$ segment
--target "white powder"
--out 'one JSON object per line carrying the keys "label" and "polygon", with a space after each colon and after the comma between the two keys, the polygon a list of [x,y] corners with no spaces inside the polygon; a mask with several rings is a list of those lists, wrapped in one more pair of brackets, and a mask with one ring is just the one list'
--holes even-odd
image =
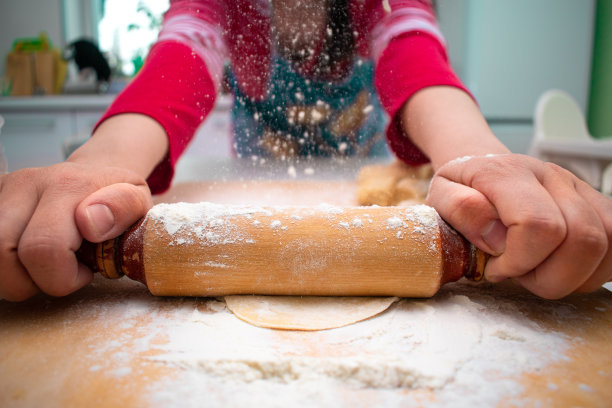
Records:
{"label": "white powder", "polygon": [[390,228],[395,229],[403,227],[407,226],[406,225],[400,218],[396,217],[392,217],[388,219],[387,220],[387,226]]}
{"label": "white powder", "polygon": [[491,153],[481,156],[464,156],[456,158],[448,162],[447,165],[454,165],[463,163],[468,161],[476,157],[482,157],[489,158],[508,155],[506,154],[496,154]]}
{"label": "white powder", "polygon": [[268,216],[272,215],[270,211],[261,207],[251,206],[228,206],[204,202],[200,203],[186,203],[158,204],[148,211],[147,217],[149,221],[161,223],[166,232],[174,238],[172,245],[190,244],[195,236],[203,244],[218,245],[241,241],[247,239],[240,230],[231,221],[232,217],[243,217],[250,219],[255,215]]}
{"label": "white powder", "polygon": [[177,377],[151,386],[152,406],[258,406],[306,406],[331,407],[344,406],[365,407],[376,406],[399,407],[420,405],[418,399],[406,389],[431,389],[437,398],[426,405],[433,407],[457,407],[494,406],[503,401],[509,405],[521,405],[519,398],[522,388],[515,379],[523,372],[535,372],[562,358],[570,343],[563,334],[545,330],[529,317],[535,310],[550,317],[552,309],[560,321],[572,319],[573,308],[538,300],[528,295],[505,292],[487,284],[478,286],[464,283],[446,285],[435,298],[422,300],[402,300],[383,315],[346,327],[319,332],[278,331],[258,328],[238,320],[217,301],[187,303],[173,311],[157,328],[168,336],[167,344],[152,346],[161,353],[151,358],[155,361],[178,368],[181,372]]}
{"label": "white powder", "polygon": [[[387,228],[397,230],[395,234],[397,239],[403,239],[408,232],[413,238],[417,238],[423,241],[428,239],[430,250],[437,251],[437,249],[434,238],[438,233],[438,216],[436,211],[431,207],[424,205],[416,205],[405,208],[403,214],[403,219],[397,216],[388,218],[386,222]],[[404,221],[409,221],[412,229],[408,230],[409,225]]]}
{"label": "white powder", "polygon": [[330,215],[339,215],[343,213],[344,211],[342,208],[328,204],[324,203],[313,208],[325,212]]}
{"label": "white powder", "polygon": [[449,165],[454,165],[463,163],[472,159],[475,156],[461,156],[463,157],[459,157],[452,160],[447,163]]}
{"label": "white powder", "polygon": [[217,268],[229,268],[229,266],[225,264],[217,262],[212,261],[208,261],[204,263],[205,266]]}
{"label": "white powder", "polygon": [[438,224],[438,215],[435,209],[429,206],[420,204],[412,206],[406,208],[405,215],[406,219],[414,223],[426,228],[437,228]]}
{"label": "white powder", "polygon": [[[171,236],[171,245],[187,245],[196,241],[203,245],[221,245],[237,243],[255,243],[254,239],[244,227],[239,227],[235,221],[239,219],[246,220],[255,227],[261,227],[263,222],[273,230],[286,231],[289,227],[283,223],[283,219],[292,224],[304,220],[309,216],[318,213],[324,215],[333,223],[349,231],[351,227],[364,227],[364,222],[360,217],[345,216],[345,208],[324,204],[314,207],[269,207],[222,205],[203,202],[201,203],[187,203],[159,204],[152,208],[147,215],[148,221],[162,224],[162,228]],[[396,233],[397,238],[403,238],[405,234],[419,234],[433,238],[436,232],[430,229],[437,229],[438,217],[434,209],[425,205],[417,205],[399,210],[398,215],[388,218],[386,222],[387,228],[401,230]],[[372,228],[377,228],[368,214],[364,213],[365,220]],[[407,231],[409,224],[405,221],[409,221],[413,231]]]}

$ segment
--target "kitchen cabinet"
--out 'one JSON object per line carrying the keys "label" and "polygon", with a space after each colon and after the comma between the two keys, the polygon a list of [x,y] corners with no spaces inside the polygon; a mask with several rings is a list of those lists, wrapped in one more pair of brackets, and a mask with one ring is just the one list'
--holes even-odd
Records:
{"label": "kitchen cabinet", "polygon": [[[58,96],[7,98],[0,98],[0,114],[5,118],[5,123],[0,133],[0,143],[8,162],[9,172],[23,168],[51,165],[65,160],[64,145],[76,146],[87,138],[97,122],[114,99],[115,95],[75,95],[73,96]],[[232,156],[230,113],[232,101],[229,95],[222,95],[217,98],[215,107],[206,120],[196,131],[194,139],[182,157],[181,162],[199,162],[214,159],[226,160]]]}
{"label": "kitchen cabinet", "polygon": [[10,172],[25,167],[34,167],[51,165],[60,162],[65,158],[62,145],[72,138],[87,135],[112,101],[115,95],[75,95],[73,96],[63,96],[17,97],[0,99],[0,114],[4,117],[5,123],[0,133],[0,143],[3,148]]}

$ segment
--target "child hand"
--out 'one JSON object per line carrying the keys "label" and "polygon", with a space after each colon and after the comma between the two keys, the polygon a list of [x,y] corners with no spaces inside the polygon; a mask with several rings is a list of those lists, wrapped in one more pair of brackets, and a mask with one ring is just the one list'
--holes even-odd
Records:
{"label": "child hand", "polygon": [[440,167],[432,181],[427,202],[438,210],[441,216],[479,248],[492,255],[485,269],[487,279],[494,282],[511,278],[536,295],[551,299],[560,298],[574,292],[591,292],[612,279],[612,200],[592,188],[571,173],[555,165],[515,153],[454,160]]}

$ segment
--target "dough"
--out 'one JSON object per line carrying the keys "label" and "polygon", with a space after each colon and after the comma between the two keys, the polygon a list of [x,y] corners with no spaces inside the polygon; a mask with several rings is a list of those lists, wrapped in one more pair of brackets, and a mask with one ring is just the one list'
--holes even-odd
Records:
{"label": "dough", "polygon": [[225,301],[228,307],[238,318],[256,326],[275,329],[312,331],[336,328],[349,325],[372,317],[384,311],[397,301],[398,297],[324,297],[312,296],[308,297],[290,296],[226,296]]}
{"label": "dough", "polygon": [[411,167],[399,161],[388,164],[384,164],[365,166],[361,169],[357,178],[358,189],[357,194],[357,200],[359,205],[377,205],[382,206],[397,205],[404,202],[408,202],[411,204],[421,204],[425,202],[430,180],[433,175],[433,168],[428,164],[416,167]]}

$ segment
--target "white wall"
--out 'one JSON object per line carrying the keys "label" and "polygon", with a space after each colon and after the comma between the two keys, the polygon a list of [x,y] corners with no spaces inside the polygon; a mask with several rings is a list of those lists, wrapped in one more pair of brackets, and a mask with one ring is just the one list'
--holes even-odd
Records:
{"label": "white wall", "polygon": [[553,88],[561,89],[571,94],[585,112],[589,92],[592,48],[594,26],[595,0],[436,0],[440,26],[448,42],[450,60],[455,70],[477,99],[480,107],[496,135],[514,152],[527,153],[533,134],[533,116],[537,100],[543,92]]}
{"label": "white wall", "polygon": [[46,32],[54,46],[59,47],[64,47],[61,11],[61,4],[62,0],[0,0],[0,55],[1,59],[0,68],[0,77],[5,75],[5,62],[6,54],[11,50],[13,42],[16,38],[27,37],[36,37],[42,31]]}
{"label": "white wall", "polygon": [[585,111],[590,83],[591,60],[594,28],[595,0],[494,0],[437,0],[440,27],[447,38],[451,62],[459,75],[474,94],[487,118],[499,120],[531,120],[538,97],[545,91],[552,88],[562,89],[573,96]]}

